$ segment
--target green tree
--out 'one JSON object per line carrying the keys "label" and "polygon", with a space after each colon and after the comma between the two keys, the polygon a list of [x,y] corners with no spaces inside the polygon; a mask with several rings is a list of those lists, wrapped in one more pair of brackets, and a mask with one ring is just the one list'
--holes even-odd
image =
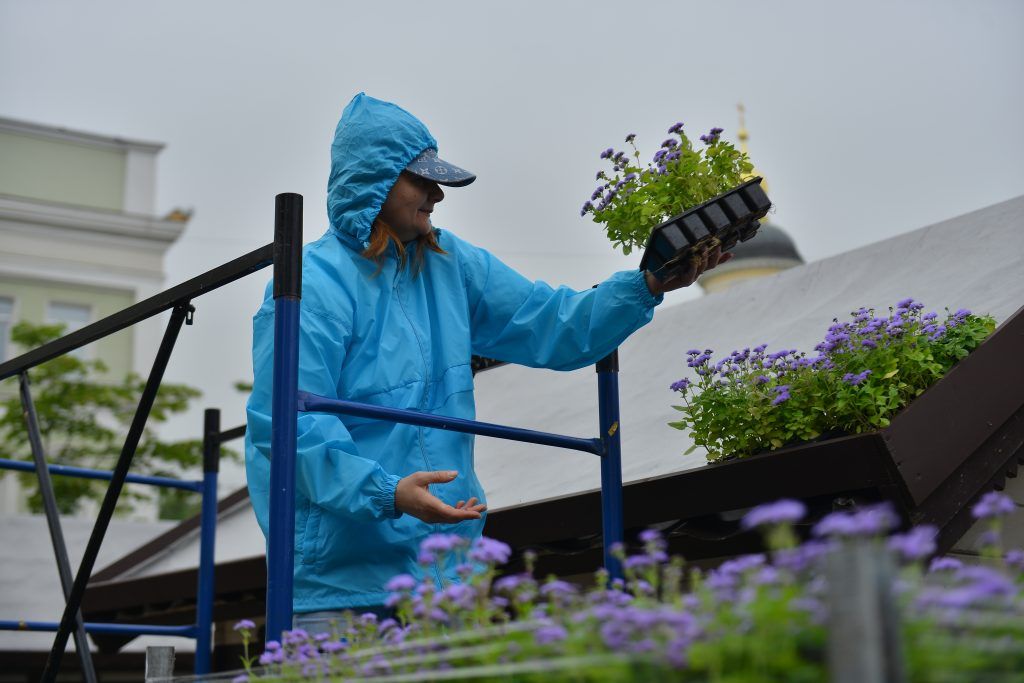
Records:
{"label": "green tree", "polygon": [[[107,367],[101,360],[85,360],[66,353],[29,371],[30,386],[39,422],[44,451],[49,463],[106,470],[113,470],[146,381],[134,372],[118,382],[107,376]],[[198,389],[184,385],[163,382],[158,393],[131,466],[131,473],[180,478],[182,471],[198,466],[202,460],[202,444],[200,440],[166,442],[157,438],[151,427],[188,408],[189,402],[202,394]],[[0,445],[6,458],[32,461],[27,426],[23,417],[16,377],[5,383],[4,397],[0,402]],[[199,496],[174,489],[157,489],[147,486],[126,486],[121,493],[118,512],[127,512],[139,501],[159,496],[161,517],[182,518],[198,510]],[[74,514],[85,500],[102,500],[109,482],[54,475],[52,479],[59,511]],[[32,349],[60,337],[64,325],[38,325],[22,322],[11,328],[11,340],[21,348]],[[31,490],[29,505],[34,512],[42,512],[42,499],[35,474],[20,473],[22,484]]]}

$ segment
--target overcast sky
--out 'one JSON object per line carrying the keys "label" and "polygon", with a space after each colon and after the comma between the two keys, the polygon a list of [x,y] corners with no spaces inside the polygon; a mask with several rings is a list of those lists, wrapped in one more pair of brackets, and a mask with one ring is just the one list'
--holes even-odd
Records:
{"label": "overcast sky", "polygon": [[[528,276],[583,289],[615,270],[636,267],[640,255],[617,256],[597,225],[577,213],[593,189],[599,151],[636,132],[642,153],[652,154],[673,122],[683,120],[693,139],[714,125],[736,134],[736,102],[746,104],[751,158],[767,178],[776,208],[770,220],[787,230],[808,262],[1024,194],[1024,3],[1016,0],[801,2],[315,2],[71,2],[0,0],[0,116],[167,144],[158,161],[158,211],[191,206],[196,214],[166,260],[169,286],[271,241],[274,194],[287,191],[304,194],[307,241],[326,229],[324,194],[333,129],[344,105],[358,91],[394,101],[422,118],[438,140],[442,156],[479,174],[475,185],[450,190],[434,221],[487,248]],[[205,405],[224,407],[227,425],[243,421],[243,401],[230,384],[249,377],[250,316],[259,303],[265,277],[258,275],[198,302],[197,324],[184,332],[168,378],[203,387]],[[198,413],[186,423],[198,433]],[[676,303],[696,292],[671,294]]]}

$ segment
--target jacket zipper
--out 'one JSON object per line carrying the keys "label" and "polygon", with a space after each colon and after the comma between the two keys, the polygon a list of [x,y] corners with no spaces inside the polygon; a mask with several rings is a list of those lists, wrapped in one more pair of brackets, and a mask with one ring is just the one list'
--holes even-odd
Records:
{"label": "jacket zipper", "polygon": [[[399,283],[403,269],[396,266],[396,272],[393,282],[393,291],[397,302],[410,325],[413,335],[417,337],[423,363],[425,391],[423,402],[420,408],[425,410],[429,403],[430,381],[427,359],[423,357],[424,348],[418,337],[413,322],[400,298]],[[426,455],[426,450],[423,441],[423,427],[417,427],[417,434],[421,455],[428,472],[434,469]],[[440,567],[439,563],[435,560],[432,565],[436,585],[442,590],[448,586]],[[433,533],[441,533],[441,525],[436,523],[432,527]]]}

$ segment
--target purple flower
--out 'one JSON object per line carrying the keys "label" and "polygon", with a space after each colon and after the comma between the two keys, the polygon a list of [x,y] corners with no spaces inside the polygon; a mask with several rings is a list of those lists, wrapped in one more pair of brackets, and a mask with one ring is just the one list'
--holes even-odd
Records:
{"label": "purple flower", "polygon": [[640,569],[653,566],[667,558],[661,559],[662,555],[655,555],[643,554],[633,555],[625,559],[623,567],[629,570]]}
{"label": "purple flower", "polygon": [[608,648],[614,651],[622,650],[629,641],[633,629],[623,621],[617,620],[613,621],[609,620],[602,624],[600,630],[600,634],[603,641]]}
{"label": "purple flower", "polygon": [[677,122],[669,128],[667,132],[670,134],[679,133],[682,129],[684,125],[683,122]]}
{"label": "purple flower", "polygon": [[473,547],[469,555],[471,559],[479,563],[495,565],[504,564],[508,561],[511,551],[510,546],[500,541],[484,537],[480,537],[474,542]]}
{"label": "purple flower", "polygon": [[468,609],[472,607],[475,599],[475,594],[472,588],[464,584],[451,584],[433,598],[436,605],[443,602],[448,602],[464,609]]}
{"label": "purple flower", "polygon": [[685,392],[689,387],[691,382],[686,377],[675,382],[670,385],[670,391],[678,391]]}
{"label": "purple flower", "polygon": [[284,642],[287,644],[297,644],[305,642],[309,639],[309,634],[303,629],[299,628],[284,632]]}
{"label": "purple flower", "polygon": [[900,301],[896,304],[897,309],[909,309],[916,301],[912,298],[907,298]]}
{"label": "purple flower", "polygon": [[600,153],[600,158],[603,159],[611,158],[615,151],[611,148],[608,148]]}
{"label": "purple flower", "polygon": [[792,572],[797,573],[802,572],[818,564],[829,552],[829,543],[822,541],[810,541],[795,548],[776,551],[774,558],[776,566],[787,569]]}
{"label": "purple flower", "polygon": [[790,399],[789,389],[789,385],[780,385],[773,388],[777,395],[770,404],[774,406],[786,401]]}
{"label": "purple flower", "polygon": [[672,138],[664,140],[660,147],[666,150],[670,150],[678,145],[678,141]]}
{"label": "purple flower", "polygon": [[280,642],[275,640],[271,640],[266,642],[265,646],[265,650],[271,652],[278,651],[282,648]]}
{"label": "purple flower", "polygon": [[454,534],[433,534],[425,539],[420,545],[420,550],[421,554],[435,556],[450,552],[459,547],[465,545],[466,540],[459,536]]}
{"label": "purple flower", "polygon": [[1024,571],[1024,549],[1015,549],[1007,552],[1004,557],[1005,563],[1010,567],[1019,570]]}
{"label": "purple flower", "polygon": [[869,339],[864,339],[861,341],[861,345],[866,348],[872,349],[877,348],[877,343]]}
{"label": "purple flower", "polygon": [[343,642],[337,641],[329,641],[322,644],[321,647],[322,650],[330,654],[336,653],[343,650],[347,648],[347,644]]}
{"label": "purple flower", "polygon": [[560,580],[551,580],[546,583],[540,588],[540,592],[543,596],[550,597],[568,598],[577,595],[578,589],[573,584]]}
{"label": "purple flower", "polygon": [[858,374],[846,373],[842,378],[845,383],[853,386],[857,386],[864,382],[871,373],[871,370],[866,370]]}
{"label": "purple flower", "polygon": [[568,634],[564,627],[554,624],[547,624],[537,629],[534,633],[535,642],[539,645],[548,645],[559,642],[564,641]]}
{"label": "purple flower", "polygon": [[385,589],[390,592],[398,592],[411,591],[416,585],[416,581],[410,574],[399,574],[394,577],[385,585]]}
{"label": "purple flower", "polygon": [[251,630],[255,629],[255,623],[251,620],[247,619],[243,619],[238,622],[233,626],[233,630],[237,631],[246,630]]}
{"label": "purple flower", "polygon": [[954,315],[955,318],[963,319],[971,315],[971,310],[962,308],[958,309]]}
{"label": "purple flower", "polygon": [[634,141],[636,136],[636,134],[635,133],[631,133],[626,136],[625,141],[626,143],[630,143]]}
{"label": "purple flower", "polygon": [[929,572],[955,571],[960,569],[963,567],[963,563],[958,559],[950,557],[942,556],[933,559],[929,567]]}
{"label": "purple flower", "polygon": [[936,527],[929,525],[915,527],[906,533],[892,536],[888,542],[889,548],[897,552],[907,561],[914,561],[922,559],[934,553],[936,549],[935,537],[938,532]]}
{"label": "purple flower", "polygon": [[793,523],[803,518],[807,511],[806,506],[798,500],[784,499],[775,502],[755,507],[742,518],[742,528],[750,529],[763,526]]}
{"label": "purple flower", "polygon": [[880,535],[895,527],[899,521],[890,503],[883,503],[862,508],[853,512],[837,512],[824,517],[811,531],[817,536],[835,536],[844,537]]}
{"label": "purple flower", "polygon": [[984,495],[979,502],[975,504],[971,511],[973,516],[978,519],[998,518],[1009,515],[1016,511],[1016,505],[1010,497],[998,492],[992,491]]}

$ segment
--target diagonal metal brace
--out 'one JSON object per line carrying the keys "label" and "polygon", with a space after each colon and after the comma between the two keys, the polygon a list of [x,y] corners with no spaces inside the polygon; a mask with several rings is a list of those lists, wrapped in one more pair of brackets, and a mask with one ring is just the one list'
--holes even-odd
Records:
{"label": "diagonal metal brace", "polygon": [[[20,398],[36,472],[64,598],[68,600],[72,587],[72,577],[69,559],[59,517],[59,513],[42,442],[39,423],[31,393],[27,372],[22,372],[19,377]],[[76,652],[79,659],[83,677],[87,683],[96,683],[97,679],[94,667],[89,643],[80,610],[75,610],[74,619]]]}

